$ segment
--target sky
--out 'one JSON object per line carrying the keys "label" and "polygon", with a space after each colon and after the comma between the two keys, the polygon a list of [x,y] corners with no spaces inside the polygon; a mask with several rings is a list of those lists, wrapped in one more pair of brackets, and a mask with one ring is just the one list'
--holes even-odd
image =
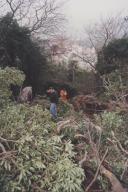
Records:
{"label": "sky", "polygon": [[128,0],[66,0],[69,1],[65,4],[63,9],[66,16],[68,20],[68,24],[67,29],[69,34],[76,36],[79,36],[84,28],[85,27],[90,24],[98,21],[98,19],[106,17],[106,16],[115,15],[119,13],[125,14],[123,15],[126,16],[128,15]]}

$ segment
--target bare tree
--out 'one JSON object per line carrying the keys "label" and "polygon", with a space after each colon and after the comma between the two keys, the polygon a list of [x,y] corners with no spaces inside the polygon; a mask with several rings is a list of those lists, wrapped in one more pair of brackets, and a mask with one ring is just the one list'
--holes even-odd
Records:
{"label": "bare tree", "polygon": [[75,56],[80,59],[84,62],[85,62],[85,64],[89,65],[91,70],[94,70],[92,71],[96,72],[96,69],[95,64],[97,60],[96,56],[97,55],[93,53],[89,54],[85,53],[80,55],[81,54],[75,53],[74,54]]}
{"label": "bare tree", "polygon": [[101,18],[99,22],[86,27],[85,32],[85,48],[86,50],[89,46],[92,50],[94,50],[95,54],[87,55],[89,54],[79,55],[81,54],[76,54],[76,56],[82,60],[85,64],[89,64],[92,70],[96,72],[95,63],[96,65],[97,59],[97,53],[103,49],[103,47],[107,46],[109,42],[116,38],[120,38],[127,35],[128,33],[128,18],[121,15],[121,13],[114,16],[110,16],[105,18]]}
{"label": "bare tree", "polygon": [[29,27],[30,31],[33,33],[38,33],[40,32],[47,35],[49,34],[53,34],[60,29],[60,27],[65,20],[64,17],[64,15],[60,13],[61,11],[62,2],[61,4],[56,0],[1,0],[3,4],[2,8],[4,7],[4,13],[10,12],[12,13],[12,17],[17,19],[21,26],[22,25]]}
{"label": "bare tree", "polygon": [[126,35],[127,31],[127,23],[128,23],[126,19],[120,14],[115,15],[117,16],[110,16],[103,19],[103,18],[97,23],[85,29],[85,34],[86,32],[87,39],[91,47],[95,48],[96,51],[98,51],[107,45],[111,40],[116,38],[120,38],[125,35]]}

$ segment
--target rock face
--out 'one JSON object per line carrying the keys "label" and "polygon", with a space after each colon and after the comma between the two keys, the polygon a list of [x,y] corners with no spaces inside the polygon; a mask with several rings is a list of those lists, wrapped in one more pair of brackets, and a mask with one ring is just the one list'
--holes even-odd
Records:
{"label": "rock face", "polygon": [[75,110],[78,111],[83,110],[85,113],[90,114],[98,113],[103,111],[107,109],[108,109],[108,104],[102,103],[97,100],[94,96],[90,95],[80,95],[75,97],[74,97],[72,101],[72,103],[74,107]]}

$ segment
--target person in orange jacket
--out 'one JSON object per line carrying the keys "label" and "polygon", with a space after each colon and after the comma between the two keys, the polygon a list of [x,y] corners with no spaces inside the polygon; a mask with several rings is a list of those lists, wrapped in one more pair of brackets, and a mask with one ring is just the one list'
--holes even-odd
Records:
{"label": "person in orange jacket", "polygon": [[64,88],[60,90],[60,98],[63,102],[67,102],[68,98],[68,94],[65,88]]}

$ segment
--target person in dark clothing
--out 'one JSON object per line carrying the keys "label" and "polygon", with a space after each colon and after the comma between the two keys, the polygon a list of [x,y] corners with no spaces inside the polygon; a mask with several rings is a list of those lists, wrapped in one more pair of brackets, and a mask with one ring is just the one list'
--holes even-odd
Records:
{"label": "person in dark clothing", "polygon": [[51,86],[47,91],[47,94],[49,98],[51,103],[50,108],[50,112],[52,116],[53,119],[56,119],[57,117],[57,110],[58,96],[57,92],[55,90],[55,88],[54,90]]}

